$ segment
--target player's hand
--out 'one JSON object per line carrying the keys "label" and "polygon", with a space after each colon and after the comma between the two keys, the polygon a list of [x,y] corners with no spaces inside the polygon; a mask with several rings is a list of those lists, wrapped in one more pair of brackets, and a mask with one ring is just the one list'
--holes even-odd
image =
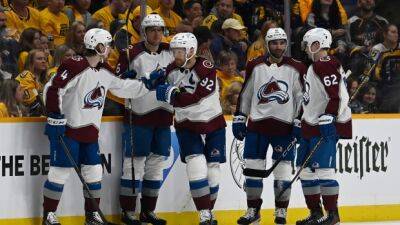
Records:
{"label": "player's hand", "polygon": [[123,79],[135,79],[137,75],[137,72],[134,70],[129,70],[127,71],[123,73],[122,73],[120,77]]}
{"label": "player's hand", "polygon": [[298,119],[294,119],[293,124],[292,136],[295,138],[296,138],[297,142],[299,142],[302,136],[301,135],[301,121]]}
{"label": "player's hand", "polygon": [[61,137],[64,136],[65,131],[66,127],[66,124],[67,120],[63,117],[65,116],[57,113],[49,113],[47,120],[47,123],[45,129],[45,134],[51,139],[58,139],[61,135]]}
{"label": "player's hand", "polygon": [[156,97],[158,101],[162,101],[164,102],[171,103],[176,94],[179,92],[179,89],[176,87],[169,84],[160,84],[162,85],[158,85],[156,89]]}
{"label": "player's hand", "polygon": [[232,126],[232,131],[234,135],[235,138],[241,141],[243,141],[246,135],[247,131],[246,123],[247,119],[246,116],[238,114],[234,116]]}
{"label": "player's hand", "polygon": [[336,120],[335,116],[328,114],[322,114],[318,119],[319,129],[321,134],[323,138],[336,138],[337,136],[337,134],[335,124],[335,120]]}
{"label": "player's hand", "polygon": [[148,78],[146,78],[142,77],[142,83],[143,81],[147,89],[152,90],[153,90],[159,85],[165,83],[165,70],[163,69],[158,69],[151,72]]}

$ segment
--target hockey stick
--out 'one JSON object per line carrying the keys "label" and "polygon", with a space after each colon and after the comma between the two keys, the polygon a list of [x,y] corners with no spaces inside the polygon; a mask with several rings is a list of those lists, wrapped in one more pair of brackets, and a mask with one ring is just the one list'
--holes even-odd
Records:
{"label": "hockey stick", "polygon": [[252,169],[248,168],[243,169],[243,174],[246,176],[258,177],[263,178],[267,178],[273,171],[278,165],[286,156],[291,149],[296,145],[297,140],[298,139],[294,138],[280,156],[269,169],[265,170]]}
{"label": "hockey stick", "polygon": [[105,223],[107,225],[118,225],[113,223],[107,221],[107,220],[104,215],[95,199],[94,198],[90,190],[81,173],[81,171],[79,167],[77,165],[71,154],[69,149],[65,143],[62,137],[63,136],[59,136],[59,140],[62,146],[64,151],[78,176],[84,188],[88,195],[92,205],[95,206],[95,207],[101,218]]}
{"label": "hockey stick", "polygon": [[376,65],[375,63],[369,70],[367,74],[364,77],[364,78],[360,84],[356,89],[351,96],[349,100],[349,102],[352,102],[357,96],[360,90],[369,82],[370,76],[373,70],[375,69]]}
{"label": "hockey stick", "polygon": [[321,137],[316,144],[312,150],[311,150],[302,164],[296,174],[287,186],[282,189],[284,190],[281,190],[276,198],[276,199],[280,199],[285,191],[297,180],[300,175],[300,174],[302,171],[306,166],[309,161],[321,144],[324,139],[325,138]]}

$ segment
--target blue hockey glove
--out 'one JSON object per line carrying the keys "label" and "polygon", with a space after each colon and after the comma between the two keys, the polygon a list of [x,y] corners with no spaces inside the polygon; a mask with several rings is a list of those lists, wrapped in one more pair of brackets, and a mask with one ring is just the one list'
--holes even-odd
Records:
{"label": "blue hockey glove", "polygon": [[57,113],[49,113],[47,120],[47,123],[45,127],[45,136],[46,134],[49,138],[50,139],[58,139],[59,136],[63,137],[66,129],[66,124],[67,120],[63,117],[65,116]]}
{"label": "blue hockey glove", "polygon": [[154,90],[158,85],[165,83],[165,70],[163,69],[157,69],[159,70],[155,70],[150,73],[149,78],[142,77],[141,79],[144,84],[145,84],[146,88],[150,90]]}
{"label": "blue hockey glove", "polygon": [[179,91],[180,90],[176,87],[169,84],[162,84],[156,87],[156,97],[158,101],[163,101],[169,103],[171,103],[172,102],[174,97]]}
{"label": "blue hockey glove", "polygon": [[129,70],[127,71],[123,73],[122,73],[120,77],[123,79],[135,79],[137,75],[137,72],[134,70]]}
{"label": "blue hockey glove", "polygon": [[294,119],[293,124],[292,136],[295,138],[296,138],[297,142],[299,142],[302,136],[301,135],[301,121],[298,119]]}
{"label": "blue hockey glove", "polygon": [[243,141],[246,135],[247,131],[246,123],[247,119],[247,117],[243,115],[235,115],[233,119],[232,127],[232,131],[234,135],[235,138],[241,141]]}
{"label": "blue hockey glove", "polygon": [[332,138],[332,137],[336,138],[337,136],[337,134],[335,124],[335,120],[336,120],[335,116],[328,114],[322,114],[318,119],[319,129],[321,134],[323,138]]}

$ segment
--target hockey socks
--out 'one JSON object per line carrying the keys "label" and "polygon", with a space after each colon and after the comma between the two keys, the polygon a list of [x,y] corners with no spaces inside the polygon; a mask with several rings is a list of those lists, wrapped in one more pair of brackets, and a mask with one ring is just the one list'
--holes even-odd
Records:
{"label": "hockey socks", "polygon": [[63,190],[64,185],[59,184],[51,182],[48,180],[47,179],[44,185],[44,197],[43,208],[44,212],[55,212],[60,201]]}
{"label": "hockey socks", "polygon": [[201,180],[189,181],[189,184],[192,197],[195,204],[196,208],[198,211],[206,209],[211,209],[210,189],[208,181],[208,179],[203,179]]}
{"label": "hockey socks", "polygon": [[[275,207],[278,208],[286,208],[288,207],[291,193],[291,188],[289,187],[290,183],[290,181],[276,180],[274,180],[274,185],[275,203]],[[277,195],[285,188],[287,188],[286,190],[279,199],[277,199]]]}
{"label": "hockey socks", "polygon": [[[125,179],[121,179],[120,194],[120,205],[123,211],[135,211],[136,207],[136,204],[137,192],[138,194],[141,186],[141,181],[137,180],[135,180],[134,185],[131,180]],[[133,192],[133,185],[135,186],[135,192]]]}
{"label": "hockey socks", "polygon": [[263,188],[263,181],[262,179],[258,179],[246,178],[245,182],[244,187],[246,191],[247,198],[247,202],[248,208],[260,208],[262,203],[261,196]]}
{"label": "hockey socks", "polygon": [[337,181],[335,180],[320,180],[321,193],[323,201],[323,204],[326,211],[333,211],[337,210],[337,203],[339,192],[339,185]]}
{"label": "hockey socks", "polygon": [[313,210],[319,208],[320,206],[321,191],[320,187],[319,180],[301,180],[301,181],[303,192],[307,206],[310,210]]}

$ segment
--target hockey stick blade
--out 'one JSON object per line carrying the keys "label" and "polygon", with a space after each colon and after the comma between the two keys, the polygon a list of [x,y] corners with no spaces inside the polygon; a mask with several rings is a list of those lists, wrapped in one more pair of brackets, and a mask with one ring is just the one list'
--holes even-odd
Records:
{"label": "hockey stick blade", "polygon": [[62,137],[63,136],[59,136],[59,140],[62,146],[64,151],[78,176],[84,188],[88,195],[92,205],[95,207],[101,218],[105,223],[107,225],[117,225],[117,224],[109,222],[108,222],[95,199],[94,198],[89,188],[82,175],[80,170],[72,156],[69,149],[65,143]]}
{"label": "hockey stick blade", "polygon": [[280,199],[285,191],[290,187],[291,187],[294,182],[295,181],[297,180],[300,175],[300,174],[305,167],[309,161],[321,144],[324,138],[321,137],[318,141],[314,147],[309,153],[299,169],[296,174],[287,186],[282,189],[284,190],[281,190],[276,198],[276,199]]}
{"label": "hockey stick blade", "polygon": [[288,153],[295,145],[298,139],[294,138],[280,156],[269,169],[265,170],[260,170],[247,168],[243,169],[243,174],[246,176],[258,177],[262,178],[266,178],[270,176],[270,175],[273,171],[278,165],[286,156]]}

